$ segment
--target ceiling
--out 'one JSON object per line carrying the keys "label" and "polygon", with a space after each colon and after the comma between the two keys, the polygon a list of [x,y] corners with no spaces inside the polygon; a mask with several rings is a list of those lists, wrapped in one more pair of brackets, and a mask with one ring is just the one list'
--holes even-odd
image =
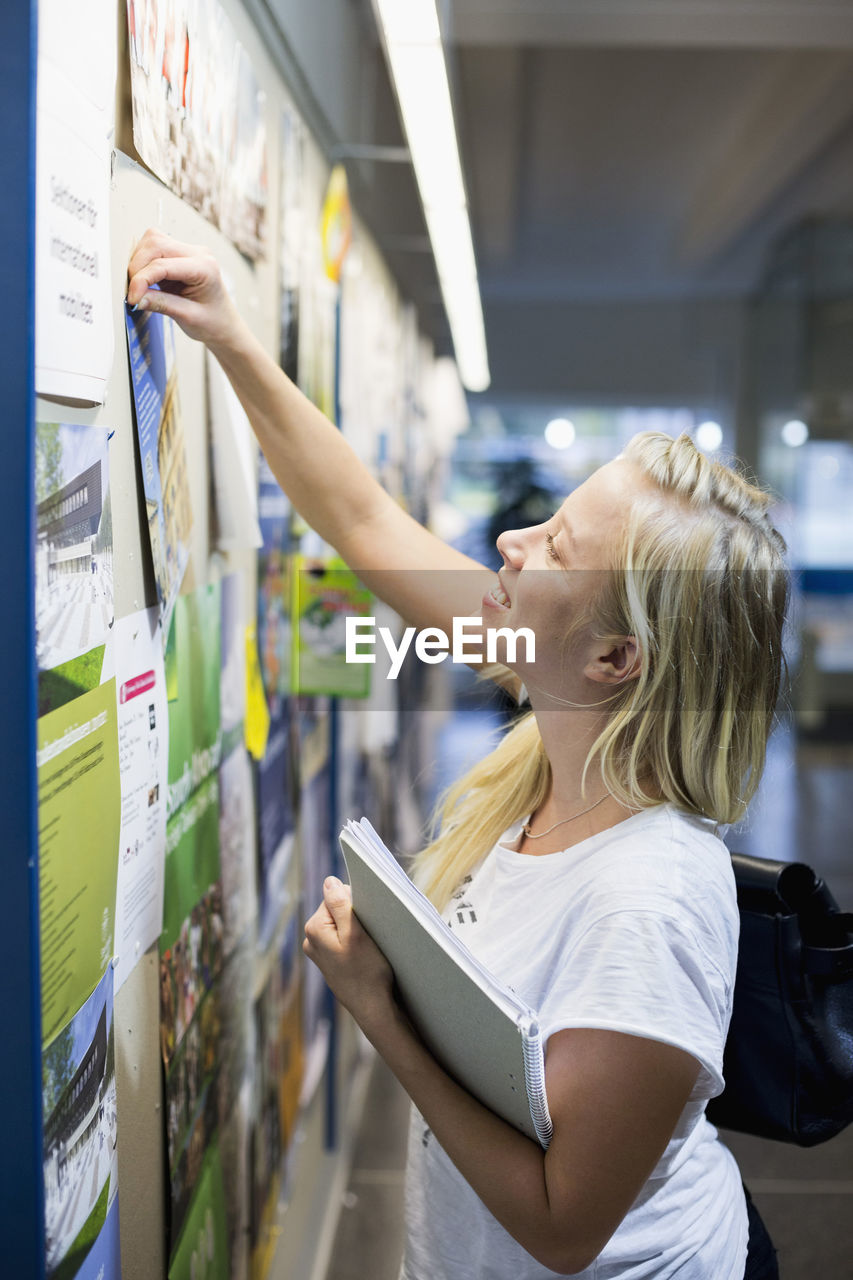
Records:
{"label": "ceiling", "polygon": [[[741,297],[756,288],[769,247],[781,233],[804,218],[853,216],[853,0],[439,0],[490,347],[502,350],[501,369],[492,368],[495,390],[509,392],[518,378],[507,365],[507,342],[497,332],[537,306],[558,317],[562,308],[644,305],[695,298]],[[375,165],[367,213],[399,277],[418,304],[425,327],[446,347],[448,338],[411,172],[404,164]],[[371,86],[373,139],[392,146],[402,141],[384,67],[375,67]]]}

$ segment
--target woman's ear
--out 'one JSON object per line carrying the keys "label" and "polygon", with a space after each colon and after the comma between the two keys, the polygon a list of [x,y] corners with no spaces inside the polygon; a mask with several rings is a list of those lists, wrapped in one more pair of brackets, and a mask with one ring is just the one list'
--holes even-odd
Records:
{"label": "woman's ear", "polygon": [[603,651],[597,653],[585,666],[584,675],[590,680],[604,684],[618,684],[639,677],[642,667],[642,656],[635,637],[629,636],[620,639],[614,643],[607,641],[603,647]]}

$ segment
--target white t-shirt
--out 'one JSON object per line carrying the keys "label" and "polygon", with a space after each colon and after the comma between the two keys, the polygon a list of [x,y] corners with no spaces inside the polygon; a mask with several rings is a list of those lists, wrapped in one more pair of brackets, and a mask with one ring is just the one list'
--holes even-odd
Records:
{"label": "white t-shirt", "polygon": [[[712,822],[689,816],[666,804],[635,814],[614,827],[556,854],[533,856],[511,851],[522,823],[513,826],[460,887],[444,916],[454,931],[486,966],[538,1011],[544,1039],[561,1029],[585,1027],[618,1031],[670,1043],[691,1053],[700,1064],[699,1077],[671,1140],[641,1194],[593,1265],[581,1273],[583,1280],[742,1280],[746,1260],[747,1214],[736,1163],[704,1116],[705,1103],[723,1089],[722,1056],[729,1023],[736,965],[739,918],[729,855]],[[415,1110],[410,1133],[406,1195],[407,1241],[401,1280],[544,1280],[557,1274],[539,1264],[503,1229],[460,1175]]]}

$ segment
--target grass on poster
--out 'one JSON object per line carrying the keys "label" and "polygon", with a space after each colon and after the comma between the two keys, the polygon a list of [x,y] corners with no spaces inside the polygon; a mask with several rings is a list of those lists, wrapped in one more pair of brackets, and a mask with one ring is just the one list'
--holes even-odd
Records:
{"label": "grass on poster", "polygon": [[100,1233],[106,1220],[111,1175],[109,1175],[91,1213],[56,1270],[51,1274],[51,1280],[73,1280]]}
{"label": "grass on poster", "polygon": [[101,645],[78,657],[61,664],[52,669],[38,672],[38,717],[57,709],[85,693],[99,686],[103,664],[105,646]]}

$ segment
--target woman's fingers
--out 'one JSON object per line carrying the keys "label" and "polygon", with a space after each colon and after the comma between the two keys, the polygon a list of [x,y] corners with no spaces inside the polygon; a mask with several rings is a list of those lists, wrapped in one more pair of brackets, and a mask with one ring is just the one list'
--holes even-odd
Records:
{"label": "woman's fingers", "polygon": [[179,241],[155,228],[148,228],[135,247],[131,257],[128,270],[129,276],[132,276],[154,258],[165,257],[192,258],[211,257],[206,248]]}
{"label": "woman's fingers", "polygon": [[128,267],[129,281],[126,298],[131,309],[158,312],[173,318],[191,337],[208,342],[226,342],[239,324],[224,287],[216,260],[206,249],[177,241],[153,229],[145,232],[135,249]]}
{"label": "woman's fingers", "polygon": [[[156,312],[165,315],[177,322],[191,336],[196,336],[197,324],[200,309],[199,303],[180,294],[154,289],[142,295],[133,310]],[[198,337],[204,336],[199,332]]]}
{"label": "woman's fingers", "polygon": [[330,875],[323,883],[324,904],[335,923],[341,945],[346,946],[350,938],[353,919],[351,889],[335,877]]}
{"label": "woman's fingers", "polygon": [[128,286],[127,297],[128,304],[132,306],[138,303],[151,286],[165,282],[172,282],[183,286],[184,292],[196,292],[204,289],[212,284],[211,271],[208,263],[201,259],[190,257],[157,257],[149,261],[132,275]]}

